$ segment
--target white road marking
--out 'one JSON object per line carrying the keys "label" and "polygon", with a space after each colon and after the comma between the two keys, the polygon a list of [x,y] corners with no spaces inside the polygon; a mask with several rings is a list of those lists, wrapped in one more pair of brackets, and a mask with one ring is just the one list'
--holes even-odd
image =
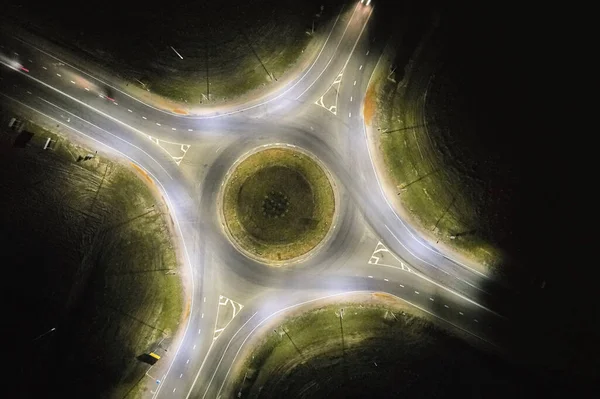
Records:
{"label": "white road marking", "polygon": [[373,278],[373,276],[369,275],[368,278]]}
{"label": "white road marking", "polygon": [[25,92],[28,94],[33,94],[29,91]]}
{"label": "white road marking", "polygon": [[157,126],[161,126],[161,124],[157,122],[156,124]]}
{"label": "white road marking", "polygon": [[196,347],[196,345],[194,345],[193,348],[194,350]]}
{"label": "white road marking", "polygon": [[189,359],[187,359],[186,364],[188,364],[189,363]]}
{"label": "white road marking", "polygon": [[429,297],[430,301],[434,301],[434,298],[430,297],[430,299]]}
{"label": "white road marking", "polygon": [[72,84],[76,84],[76,82],[72,80],[70,81]]}
{"label": "white road marking", "polygon": [[201,318],[204,318],[204,313],[202,313]]}
{"label": "white road marking", "polygon": [[464,314],[464,313],[459,311],[459,313],[458,311],[459,315],[463,316]]}
{"label": "white road marking", "polygon": [[144,116],[141,117],[145,120],[146,120],[148,119]]}
{"label": "white road marking", "polygon": [[176,390],[176,389],[175,387],[173,390],[173,394]]}
{"label": "white road marking", "polygon": [[356,84],[356,80],[355,80],[353,85],[355,86]]}
{"label": "white road marking", "polygon": [[183,374],[182,375],[181,373],[179,378],[181,379]]}
{"label": "white road marking", "polygon": [[114,105],[118,106],[118,103],[117,102],[113,102]]}
{"label": "white road marking", "polygon": [[384,281],[388,282],[389,281],[386,277],[384,280]]}
{"label": "white road marking", "polygon": [[399,286],[403,288],[405,288],[404,285],[400,284]]}
{"label": "white road marking", "polygon": [[89,91],[89,88],[85,87],[84,89],[87,91]]}
{"label": "white road marking", "polygon": [[55,74],[59,77],[61,77],[61,74],[57,73]]}
{"label": "white road marking", "polygon": [[362,70],[363,65],[360,65],[359,70]]}
{"label": "white road marking", "polygon": [[476,319],[472,319],[477,323],[478,323],[478,320]]}
{"label": "white road marking", "polygon": [[206,302],[206,297],[204,297],[203,301]]}
{"label": "white road marking", "polygon": [[134,112],[130,109],[128,109],[128,112]]}
{"label": "white road marking", "polygon": [[444,306],[445,308],[449,308],[449,306],[445,304]]}
{"label": "white road marking", "polygon": [[353,101],[353,97],[351,95],[350,99],[351,103]]}
{"label": "white road marking", "polygon": [[201,329],[199,329],[198,332],[199,335],[201,333]]}
{"label": "white road marking", "polygon": [[349,114],[349,117],[351,117],[352,113],[351,115],[351,111]]}
{"label": "white road marking", "polygon": [[45,70],[47,70],[47,68],[43,66],[41,67]]}
{"label": "white road marking", "polygon": [[193,131],[193,129],[188,129],[188,131]]}
{"label": "white road marking", "polygon": [[175,131],[177,129],[173,127],[172,126],[172,130]]}
{"label": "white road marking", "polygon": [[365,55],[368,55],[370,51],[368,49]]}
{"label": "white road marking", "polygon": [[419,292],[417,291],[413,291],[417,294],[419,294]]}

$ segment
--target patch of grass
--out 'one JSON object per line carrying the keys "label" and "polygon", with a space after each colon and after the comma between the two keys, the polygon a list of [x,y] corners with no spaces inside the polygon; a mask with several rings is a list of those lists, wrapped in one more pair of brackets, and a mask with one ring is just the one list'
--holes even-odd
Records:
{"label": "patch of grass", "polygon": [[395,52],[388,47],[374,81],[368,93],[371,97],[365,104],[371,104],[376,101],[377,109],[372,126],[379,131],[379,144],[388,176],[395,188],[396,195],[415,225],[434,240],[441,241],[490,270],[502,262],[504,253],[489,237],[482,227],[482,211],[480,205],[485,195],[477,178],[473,173],[467,173],[459,167],[461,160],[449,157],[447,149],[435,134],[437,130],[426,113],[423,93],[427,87],[429,76],[435,66],[435,62],[428,58],[436,55],[423,55],[419,50],[415,53],[413,62],[420,65],[418,69],[407,68],[402,85],[388,79],[388,71]]}
{"label": "patch of grass", "polygon": [[[290,397],[366,397],[379,393],[378,397],[396,397],[398,393],[413,394],[424,391],[437,394],[459,391],[464,388],[454,375],[456,368],[461,369],[461,374],[479,378],[478,385],[485,386],[485,382],[498,381],[507,382],[506,375],[496,375],[502,364],[498,359],[490,358],[440,329],[428,321],[396,307],[373,303],[344,302],[333,305],[326,305],[288,319],[262,339],[246,359],[234,380],[233,387],[236,394],[241,390],[243,397],[279,397],[283,394]],[[339,312],[343,307],[343,318],[340,323]]]}
{"label": "patch of grass", "polygon": [[289,149],[275,148],[261,151],[250,156],[239,164],[226,183],[223,198],[223,212],[228,230],[239,245],[257,256],[269,261],[280,261],[292,259],[308,252],[321,242],[329,230],[335,210],[335,202],[333,190],[326,174],[316,162],[306,155]]}
{"label": "patch of grass", "polygon": [[[178,266],[165,218],[148,187],[127,168],[98,157],[85,161],[76,161],[93,151],[74,145],[43,127],[29,123],[25,129],[35,134],[27,147],[16,149],[10,145],[10,135],[4,132],[0,141],[0,191],[0,239],[5,249],[3,259],[10,266],[10,281],[23,282],[10,289],[15,305],[11,333],[28,337],[18,360],[23,381],[35,379],[37,383],[27,388],[34,397],[50,392],[65,396],[90,397],[132,395],[149,366],[138,361],[137,356],[157,348],[157,343],[166,336],[165,345],[178,327],[183,305],[181,281],[176,272]],[[56,327],[56,331],[34,342],[30,341],[51,327]],[[56,141],[51,150],[41,150],[48,136]],[[66,384],[64,375],[70,376]]]}

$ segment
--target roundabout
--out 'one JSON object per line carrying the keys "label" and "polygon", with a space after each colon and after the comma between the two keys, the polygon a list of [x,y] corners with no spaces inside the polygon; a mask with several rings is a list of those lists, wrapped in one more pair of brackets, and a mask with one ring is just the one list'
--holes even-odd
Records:
{"label": "roundabout", "polygon": [[240,252],[253,259],[271,266],[281,266],[296,262],[312,254],[327,238],[331,229],[336,211],[335,197],[330,178],[317,160],[306,152],[279,146],[274,146],[254,152],[239,160],[230,170],[224,184],[220,197],[222,222],[227,236]]}

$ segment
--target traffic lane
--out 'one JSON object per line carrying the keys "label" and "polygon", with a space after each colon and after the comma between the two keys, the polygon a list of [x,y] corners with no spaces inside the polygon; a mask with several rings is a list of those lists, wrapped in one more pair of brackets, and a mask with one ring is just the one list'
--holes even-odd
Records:
{"label": "traffic lane", "polygon": [[[26,32],[18,30],[5,36],[14,42],[13,46],[24,52],[23,46],[29,47],[31,56],[35,52],[42,62],[51,64],[64,63],[63,67],[70,69],[70,73],[78,73],[82,78],[94,80],[96,84],[106,87],[110,87],[121,94],[121,101],[127,101],[123,98],[130,97],[116,88],[116,84],[109,83],[112,79],[107,73],[72,53],[64,50],[54,44]],[[335,56],[335,47],[343,40],[346,24],[340,23],[337,18],[331,22],[327,39],[317,58],[313,63],[313,67],[299,78],[292,80],[289,87],[284,87],[277,91],[254,101],[260,103],[270,100],[280,95],[292,86],[297,86],[301,84],[307,84],[306,76],[312,69],[317,70]],[[164,114],[167,118],[179,116],[177,114],[157,109],[131,97],[134,101],[155,112]],[[240,109],[251,110],[252,102],[232,111],[237,113]],[[213,116],[221,116],[229,114],[229,112],[222,112]],[[141,111],[152,113],[148,110],[141,109]],[[91,69],[95,71],[90,73],[87,69]],[[340,14],[344,13],[343,6]],[[166,123],[171,119],[164,119]],[[157,119],[162,117],[156,115]],[[156,121],[161,123],[161,119]],[[202,118],[206,116],[198,116]]]}
{"label": "traffic lane", "polygon": [[140,110],[143,106],[129,97],[125,97],[121,100],[115,95],[107,92],[104,88],[96,86],[74,74],[64,70],[64,66],[51,65],[47,68],[42,69],[38,67],[30,66],[26,71],[20,71],[21,76],[25,76],[41,85],[53,88],[65,96],[70,97],[85,104],[103,114],[127,124],[132,127],[146,131],[151,136],[168,141],[179,138],[176,131],[197,132],[196,123],[178,118],[161,118],[162,114],[156,111],[146,112]]}
{"label": "traffic lane", "polygon": [[[433,293],[418,290],[405,284],[397,289],[391,284],[373,279],[362,279],[362,282],[356,281],[349,285],[348,289],[343,291],[317,290],[285,291],[285,296],[280,292],[259,298],[256,302],[244,308],[234,321],[219,338],[220,342],[213,347],[209,355],[211,367],[200,375],[191,392],[193,397],[217,397],[228,392],[222,390],[233,376],[231,372],[237,361],[241,361],[251,348],[252,343],[264,334],[269,334],[271,328],[283,321],[290,310],[302,303],[331,295],[356,291],[379,292],[387,292],[400,297],[408,304],[426,313],[446,327],[467,335],[472,339],[496,352],[503,352],[489,338],[495,331],[493,324],[489,324],[485,316],[477,319],[473,316],[476,311],[466,306],[458,306],[452,301],[444,302],[445,297],[438,295],[431,301]],[[447,303],[455,308],[446,308]],[[410,288],[413,292],[407,293]]]}

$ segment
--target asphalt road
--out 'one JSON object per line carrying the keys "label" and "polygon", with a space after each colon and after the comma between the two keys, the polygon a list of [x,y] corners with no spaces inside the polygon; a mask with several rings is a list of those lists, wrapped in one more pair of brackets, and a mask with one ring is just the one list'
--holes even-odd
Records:
{"label": "asphalt road", "polygon": [[[182,341],[171,344],[177,355],[152,392],[153,396],[215,398],[234,389],[229,380],[232,368],[249,338],[263,330],[274,317],[301,303],[350,291],[383,291],[397,296],[486,344],[502,346],[510,325],[500,306],[510,294],[494,280],[436,250],[394,212],[383,193],[368,149],[362,106],[368,82],[381,54],[369,24],[374,9],[358,4],[342,9],[314,63],[302,74],[265,97],[235,108],[224,108],[210,114],[181,116],[155,108],[114,88],[106,91],[115,82],[98,79],[93,68],[80,60],[68,59],[65,51],[37,41],[25,34],[2,35],[0,101],[34,118],[55,124],[67,134],[76,135],[101,152],[133,162],[147,171],[159,187],[172,214],[193,293],[191,314]],[[218,192],[231,165],[248,151],[276,143],[297,146],[319,157],[334,177],[340,201],[334,232],[320,251],[301,264],[286,270],[275,270],[253,261],[236,251],[223,233],[217,210]],[[220,294],[245,305],[217,339],[213,340]]]}

